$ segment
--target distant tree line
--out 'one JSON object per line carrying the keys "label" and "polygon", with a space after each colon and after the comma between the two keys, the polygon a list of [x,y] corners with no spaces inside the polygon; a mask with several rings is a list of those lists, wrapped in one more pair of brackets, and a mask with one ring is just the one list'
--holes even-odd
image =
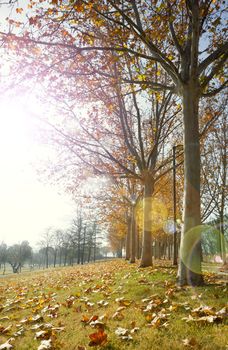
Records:
{"label": "distant tree line", "polygon": [[19,273],[25,265],[31,270],[35,268],[46,268],[60,266],[64,266],[78,264],[82,264],[96,261],[97,259],[101,259],[107,256],[107,247],[102,246],[101,241],[102,236],[97,221],[89,221],[83,220],[81,214],[75,219],[73,220],[70,228],[66,230],[54,230],[50,227],[46,229],[37,245],[38,246],[38,250],[31,247],[28,241],[23,241],[19,243],[8,246],[2,241],[0,245],[0,270],[3,270],[3,274],[5,273],[7,264],[11,266],[13,273]]}
{"label": "distant tree line", "polygon": [[47,269],[51,265],[55,266],[57,265],[62,266],[88,263],[92,261],[96,261],[98,259],[103,258],[102,249],[100,240],[101,238],[101,234],[96,221],[90,222],[83,221],[82,217],[80,216],[73,220],[71,228],[65,231],[61,230],[53,231],[50,227],[43,233],[42,238],[39,244],[40,249],[36,257],[36,262],[40,266],[44,265]]}

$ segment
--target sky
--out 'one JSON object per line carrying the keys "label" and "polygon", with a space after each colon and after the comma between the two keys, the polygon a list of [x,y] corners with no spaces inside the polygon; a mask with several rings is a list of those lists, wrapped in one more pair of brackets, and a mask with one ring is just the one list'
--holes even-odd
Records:
{"label": "sky", "polygon": [[[8,93],[4,91],[4,82],[7,78],[8,70],[7,63],[4,58],[0,63],[0,243],[3,241],[9,245],[20,242],[27,239],[33,247],[37,247],[37,243],[41,240],[41,236],[47,228],[51,227],[54,229],[66,229],[70,227],[71,222],[75,215],[76,211],[76,203],[60,188],[42,180],[37,173],[45,169],[48,158],[56,160],[56,153],[46,144],[41,141],[39,136],[40,121],[46,113],[46,106],[43,106],[35,97],[39,91],[31,91],[24,93],[19,90],[13,89]],[[9,17],[22,21],[25,17],[28,11],[27,6],[28,0],[20,0],[13,6],[1,5],[7,2],[0,0],[0,30],[8,31],[10,27],[6,18]],[[25,9],[21,14],[16,14],[16,8],[21,6]],[[92,181],[93,190],[98,185]],[[89,182],[83,190],[89,189]],[[45,179],[45,175],[40,177]]]}
{"label": "sky", "polygon": [[[75,212],[75,204],[69,196],[56,186],[40,181],[38,174],[40,167],[44,169],[44,165],[47,160],[47,156],[51,151],[47,145],[42,144],[37,136],[37,121],[34,116],[42,115],[43,110],[32,95],[28,96],[17,96],[16,94],[9,96],[6,94],[0,96],[0,244],[2,240],[9,245],[20,242],[27,239],[33,247],[37,246],[43,232],[49,227],[53,227],[53,229],[64,229],[68,228]],[[7,28],[5,18],[10,15],[8,7],[4,5],[0,7],[0,29]],[[7,75],[7,66],[3,67],[1,61],[0,70],[0,83],[1,81],[1,75]],[[24,5],[27,1],[22,0],[14,7],[12,14],[16,19],[15,8],[20,5]],[[5,2],[0,0],[0,5]]]}
{"label": "sky", "polygon": [[58,229],[63,229],[68,227],[73,217],[75,209],[75,203],[62,190],[55,186],[40,181],[38,175],[39,167],[44,167],[47,156],[50,151],[47,145],[41,144],[37,135],[37,122],[33,115],[34,111],[39,114],[39,106],[30,101],[25,101],[15,96],[11,96],[11,98],[0,98],[0,208],[0,242],[4,241],[8,244],[17,243],[27,239],[34,246],[40,239],[40,237],[47,227],[52,227]]}

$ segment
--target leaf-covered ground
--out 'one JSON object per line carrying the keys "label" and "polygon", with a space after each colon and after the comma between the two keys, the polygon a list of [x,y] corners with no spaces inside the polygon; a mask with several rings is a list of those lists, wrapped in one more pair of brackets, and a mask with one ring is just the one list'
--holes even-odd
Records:
{"label": "leaf-covered ground", "polygon": [[53,349],[80,350],[89,349],[95,347],[105,350],[138,349],[142,350],[159,349],[228,349],[227,303],[228,287],[227,281],[219,279],[216,275],[209,274],[205,277],[209,285],[201,288],[180,288],[175,285],[176,270],[164,264],[152,268],[140,269],[121,260],[112,261],[81,266],[53,269],[14,276],[8,276],[0,280],[0,349],[38,350]]}

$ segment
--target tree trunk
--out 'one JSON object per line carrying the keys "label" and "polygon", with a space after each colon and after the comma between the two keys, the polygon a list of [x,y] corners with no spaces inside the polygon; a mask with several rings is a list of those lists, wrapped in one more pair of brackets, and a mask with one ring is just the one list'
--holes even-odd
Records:
{"label": "tree trunk", "polygon": [[131,207],[131,231],[130,248],[130,258],[129,262],[131,263],[135,263],[136,249],[136,231],[135,214],[135,209],[133,205]]}
{"label": "tree trunk", "polygon": [[66,266],[67,260],[68,250],[65,246],[64,259],[64,266]]}
{"label": "tree trunk", "polygon": [[142,249],[142,253],[140,267],[143,267],[152,266],[152,196],[154,188],[154,183],[152,175],[148,172],[145,176],[144,190],[143,209],[143,230]]}
{"label": "tree trunk", "polygon": [[56,266],[57,252],[57,249],[55,249],[54,252],[54,261],[53,264],[55,268]]}
{"label": "tree trunk", "polygon": [[173,243],[173,249],[174,247],[173,254],[173,265],[176,266],[177,266],[177,233],[176,214],[176,175],[176,145],[174,145],[173,148],[173,216],[174,224]]}
{"label": "tree trunk", "polygon": [[225,222],[224,224],[224,219],[223,210],[220,214],[220,235],[219,233],[220,238],[221,252],[221,256],[224,266],[226,263],[226,247],[225,232],[224,228]]}
{"label": "tree trunk", "polygon": [[91,248],[92,243],[90,240],[88,248],[88,256],[87,261],[89,264],[91,257],[91,250],[92,246]]}
{"label": "tree trunk", "polygon": [[80,243],[81,245],[81,229],[80,227],[78,234],[78,242],[77,257],[77,264],[80,264],[81,247]]}
{"label": "tree trunk", "polygon": [[50,267],[49,266],[49,247],[46,247],[46,268]]}
{"label": "tree trunk", "polygon": [[140,259],[140,255],[142,254],[140,254],[141,250],[140,247],[141,249],[140,244],[141,246],[140,241],[139,228],[136,223],[136,229],[135,227],[136,231],[136,255],[137,259]]}
{"label": "tree trunk", "polygon": [[60,248],[59,253],[59,266],[61,266],[62,262],[62,248]]}
{"label": "tree trunk", "polygon": [[85,226],[83,233],[83,242],[81,254],[81,263],[83,266],[84,262],[84,258],[85,248],[86,234],[86,228]]}
{"label": "tree trunk", "polygon": [[226,120],[224,120],[223,130],[224,134],[224,139],[225,143],[224,148],[224,152],[222,158],[222,172],[223,170],[222,179],[222,189],[221,198],[220,219],[220,225],[221,245],[221,256],[224,266],[227,262],[226,257],[226,246],[225,229],[225,224],[224,219],[226,198],[227,178],[227,138],[226,129],[227,131],[226,124]]}
{"label": "tree trunk", "polygon": [[203,279],[201,269],[201,260],[202,256],[201,249],[201,234],[200,201],[200,151],[199,134],[198,115],[199,93],[196,84],[190,83],[187,85],[183,86],[183,109],[184,131],[184,193],[183,218],[184,224],[181,236],[181,241],[180,254],[181,258],[179,266],[178,277],[178,281],[180,285],[203,285]]}
{"label": "tree trunk", "polygon": [[168,250],[168,260],[171,260],[171,245],[169,237],[167,240]]}
{"label": "tree trunk", "polygon": [[19,271],[21,264],[19,263],[13,263],[15,264],[11,264],[13,271],[13,273],[19,273]]}
{"label": "tree trunk", "polygon": [[128,260],[130,259],[130,240],[131,224],[131,218],[129,217],[127,217],[127,228],[126,243],[126,250],[125,259]]}
{"label": "tree trunk", "polygon": [[121,239],[120,242],[119,247],[117,251],[117,256],[118,258],[122,258],[122,254],[123,244],[123,239]]}
{"label": "tree trunk", "polygon": [[94,254],[93,259],[95,263],[96,260],[96,233],[95,231],[94,244]]}

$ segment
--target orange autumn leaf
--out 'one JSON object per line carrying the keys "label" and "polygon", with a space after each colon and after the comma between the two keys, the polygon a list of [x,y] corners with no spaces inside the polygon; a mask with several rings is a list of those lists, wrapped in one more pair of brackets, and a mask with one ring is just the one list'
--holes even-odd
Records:
{"label": "orange autumn leaf", "polygon": [[85,315],[83,315],[81,321],[81,322],[86,323],[90,322],[89,321],[89,317]]}
{"label": "orange autumn leaf", "polygon": [[16,8],[16,13],[21,14],[23,12],[23,8]]}
{"label": "orange autumn leaf", "polygon": [[107,334],[102,330],[98,330],[98,332],[94,333],[89,335],[89,337],[91,340],[89,344],[89,346],[98,346],[106,344],[107,340]]}

